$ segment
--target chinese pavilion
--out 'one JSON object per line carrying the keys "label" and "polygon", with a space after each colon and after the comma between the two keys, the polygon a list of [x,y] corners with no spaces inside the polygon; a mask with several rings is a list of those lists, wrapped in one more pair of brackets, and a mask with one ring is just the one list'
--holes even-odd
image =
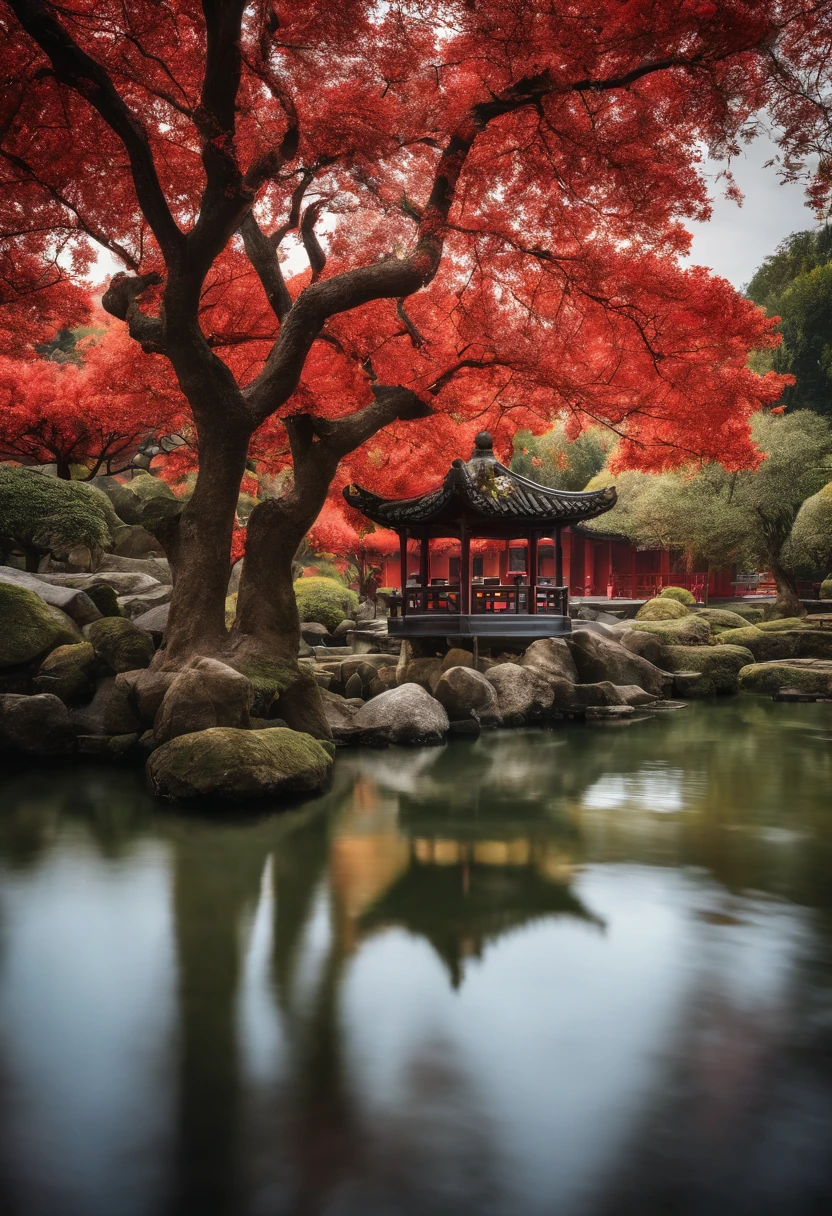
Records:
{"label": "chinese pavilion", "polygon": [[[592,519],[611,509],[617,500],[614,487],[588,492],[568,492],[545,487],[514,473],[495,458],[489,433],[478,434],[470,461],[455,460],[440,487],[412,499],[384,499],[353,484],[344,489],[345,500],[377,525],[397,531],[400,540],[400,586],[390,598],[389,632],[392,636],[526,638],[562,636],[570,632],[568,587],[563,583],[562,528]],[[478,574],[471,561],[471,541],[483,538],[526,541],[525,570],[513,570],[511,582]],[[460,554],[458,581],[431,576],[431,539],[458,538]],[[539,576],[538,550],[542,541],[554,546],[554,578]],[[407,541],[417,540],[420,554],[419,573],[415,578],[407,574]]]}

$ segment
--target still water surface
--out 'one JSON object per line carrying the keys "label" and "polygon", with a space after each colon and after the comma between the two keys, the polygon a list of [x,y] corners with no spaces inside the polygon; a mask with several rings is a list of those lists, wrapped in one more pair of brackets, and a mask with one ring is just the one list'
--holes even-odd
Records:
{"label": "still water surface", "polygon": [[832,705],[786,706],[746,698],[722,705],[697,705],[634,725],[491,734],[439,748],[340,754],[332,791],[293,813],[207,821],[158,809],[130,771],[84,769],[5,775],[0,792],[0,1209],[7,1216],[480,1216],[827,1215],[832,1205]]}

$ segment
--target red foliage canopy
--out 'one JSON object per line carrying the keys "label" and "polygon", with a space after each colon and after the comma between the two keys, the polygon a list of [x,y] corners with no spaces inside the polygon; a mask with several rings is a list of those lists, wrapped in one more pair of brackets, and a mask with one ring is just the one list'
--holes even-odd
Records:
{"label": "red foliage canopy", "polygon": [[[203,580],[207,556],[232,540],[233,500],[250,443],[278,466],[291,456],[303,490],[270,515],[275,527],[309,527],[339,459],[389,493],[418,487],[486,425],[501,449],[519,425],[539,430],[564,413],[576,432],[590,420],[616,430],[621,464],[658,470],[692,458],[719,458],[732,468],[754,461],[747,417],[778,396],[782,381],[757,378],[745,368],[747,349],[772,342],[770,325],[725,282],[701,270],[680,270],[677,258],[690,246],[683,222],[709,214],[701,150],[732,154],[766,109],[780,123],[784,172],[792,175],[819,153],[811,199],[822,207],[831,187],[828,113],[832,11],[814,0],[576,0],[567,6],[524,0],[303,0],[285,6],[265,0],[79,1],[58,7],[39,0],[3,0],[0,67],[7,83],[0,126],[0,224],[15,251],[41,258],[59,243],[82,260],[92,239],[139,276],[114,281],[104,301],[145,350],[166,355],[193,412],[201,463],[211,483],[193,498],[191,540],[205,536],[205,552],[193,551],[193,604],[214,601],[212,630],[222,629],[221,571],[209,596]],[[170,621],[188,616],[180,579]],[[264,517],[263,553],[273,552]]]}

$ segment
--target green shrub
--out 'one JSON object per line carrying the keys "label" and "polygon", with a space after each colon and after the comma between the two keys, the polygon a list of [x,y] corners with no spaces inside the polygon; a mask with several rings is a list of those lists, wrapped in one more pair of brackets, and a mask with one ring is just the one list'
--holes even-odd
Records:
{"label": "green shrub", "polygon": [[356,593],[332,579],[321,577],[302,577],[293,584],[301,621],[314,621],[324,625],[332,632],[347,617],[354,619],[358,609],[358,598]]}
{"label": "green shrub", "polygon": [[832,575],[828,575],[823,581],[820,588],[820,599],[832,599]]}
{"label": "green shrub", "polygon": [[110,524],[115,518],[109,503],[91,487],[79,482],[66,481],[17,466],[0,465],[0,537],[21,546],[43,552],[85,544],[92,552],[100,552],[110,544]]}
{"label": "green shrub", "polygon": [[659,595],[667,599],[673,600],[685,605],[694,605],[696,602],[694,595],[688,590],[681,587],[669,586],[662,589]]}

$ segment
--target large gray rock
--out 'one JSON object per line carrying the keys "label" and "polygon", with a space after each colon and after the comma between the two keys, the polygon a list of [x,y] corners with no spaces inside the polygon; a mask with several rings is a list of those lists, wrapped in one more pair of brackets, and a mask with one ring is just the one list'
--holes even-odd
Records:
{"label": "large gray rock", "polygon": [[534,668],[551,677],[565,678],[574,682],[578,681],[578,672],[568,646],[563,639],[547,638],[533,642],[528,648],[521,659],[521,666]]}
{"label": "large gray rock", "polygon": [[553,705],[554,693],[552,682],[555,677],[547,675],[534,666],[525,667],[514,663],[502,663],[488,670],[484,678],[494,687],[497,697],[497,709],[500,717],[507,721],[522,719],[526,721],[540,716]]}
{"label": "large gray rock", "polygon": [[621,633],[618,640],[623,647],[632,653],[640,656],[659,668],[664,668],[664,659],[665,645],[661,637],[641,631],[628,630]]}
{"label": "large gray rock", "polygon": [[67,708],[58,697],[50,694],[29,695],[0,694],[0,750],[32,756],[47,757],[67,755],[75,750],[76,740]]}
{"label": "large gray rock", "polygon": [[167,626],[170,609],[170,604],[166,603],[150,610],[135,618],[133,623],[150,634],[157,645],[161,642]]}
{"label": "large gray rock", "polygon": [[302,733],[279,727],[254,730],[217,727],[178,737],[153,751],[148,761],[147,769],[154,792],[160,797],[187,801],[209,798],[231,803],[242,803],[261,798],[284,798],[318,790],[329,780],[332,770],[331,746]]}
{"label": "large gray rock", "polygon": [[358,707],[349,703],[343,696],[322,689],[320,694],[325,716],[328,723],[333,731],[351,726],[356,715],[359,711]]}
{"label": "large gray rock", "polygon": [[161,585],[147,592],[118,596],[118,604],[124,614],[133,620],[160,606],[168,605],[172,599],[173,589],[171,585]]}
{"label": "large gray rock", "polygon": [[99,619],[102,614],[85,592],[72,587],[56,586],[46,582],[42,576],[27,573],[12,567],[0,566],[0,581],[27,588],[39,596],[45,602],[61,610],[81,627]]}
{"label": "large gray rock", "polygon": [[33,682],[34,691],[39,694],[52,694],[68,705],[89,699],[93,694],[95,686],[96,655],[93,647],[88,641],[61,646],[52,651],[43,662]]}
{"label": "large gray rock", "polygon": [[468,666],[454,666],[443,672],[435,688],[434,696],[445,709],[451,722],[472,718],[493,718],[497,716],[498,702],[497,691],[493,684],[482,674]]}
{"label": "large gray rock", "polygon": [[127,619],[118,617],[107,617],[84,628],[84,636],[93,646],[100,662],[114,674],[149,666],[155,652],[152,637]]}
{"label": "large gray rock", "polygon": [[227,727],[243,730],[249,730],[253,691],[249,680],[239,672],[217,660],[205,657],[194,660],[192,664],[178,673],[165,694],[154,721],[153,732],[158,743],[165,743],[179,736],[218,727]]}
{"label": "large gray rock", "polygon": [[147,557],[143,558],[122,556],[107,553],[102,556],[96,568],[95,573],[108,572],[139,573],[147,575],[166,585],[172,585],[172,572],[167,558]]}
{"label": "large gray rock", "polygon": [[360,709],[353,720],[353,726],[380,732],[392,742],[407,744],[431,744],[440,742],[448,731],[449,721],[445,708],[422,687],[416,684],[405,684],[376,696]]}
{"label": "large gray rock", "polygon": [[401,685],[410,684],[418,684],[429,692],[436,686],[442,671],[442,661],[439,657],[414,658],[406,665],[403,676],[400,681]]}
{"label": "large gray rock", "polygon": [[593,632],[582,630],[570,638],[568,642],[581,682],[592,683],[607,680],[617,685],[637,685],[660,698],[672,684],[672,678],[649,661],[631,652],[618,643]]}
{"label": "large gray rock", "polygon": [[132,560],[155,559],[163,560],[163,547],[157,538],[140,525],[129,525],[125,524],[113,530],[114,555]]}
{"label": "large gray rock", "polygon": [[161,587],[159,581],[148,573],[112,571],[104,571],[99,568],[95,573],[38,574],[36,578],[53,586],[86,590],[94,587],[111,586],[119,596],[142,594]]}
{"label": "large gray rock", "polygon": [[711,646],[669,646],[665,652],[668,669],[676,673],[693,672],[698,673],[699,680],[685,684],[686,696],[711,696],[736,694],[739,690],[738,676],[741,670],[753,660],[753,654],[745,647],[728,644]]}

